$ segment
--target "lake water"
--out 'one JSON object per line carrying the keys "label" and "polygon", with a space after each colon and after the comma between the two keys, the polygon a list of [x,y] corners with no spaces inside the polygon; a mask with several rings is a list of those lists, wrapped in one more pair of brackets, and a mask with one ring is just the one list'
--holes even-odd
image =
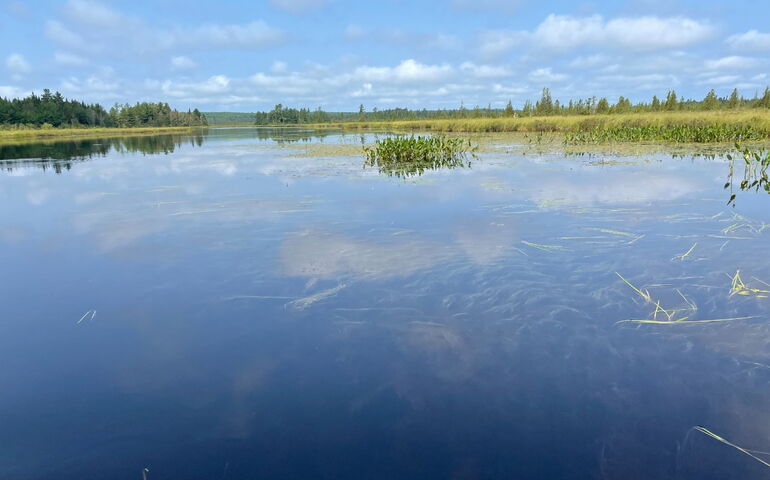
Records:
{"label": "lake water", "polygon": [[[770,298],[765,298],[770,280],[770,194],[739,192],[735,206],[727,206],[727,162],[722,156],[673,156],[667,153],[571,155],[529,147],[521,137],[488,137],[471,167],[430,171],[419,177],[398,178],[364,166],[359,147],[376,136],[291,130],[211,129],[207,134],[92,140],[0,148],[0,479],[142,479],[143,468],[148,479],[424,479],[428,478],[585,479],[757,479],[770,477],[770,467],[694,428],[701,426],[742,448],[770,452]],[[623,320],[657,320],[657,325]]]}

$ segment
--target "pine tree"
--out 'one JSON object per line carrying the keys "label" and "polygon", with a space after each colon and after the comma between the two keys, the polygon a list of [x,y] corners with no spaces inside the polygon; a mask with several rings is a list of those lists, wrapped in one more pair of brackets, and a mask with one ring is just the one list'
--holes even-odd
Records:
{"label": "pine tree", "polygon": [[711,89],[708,93],[704,98],[700,107],[704,110],[714,110],[718,108],[720,103],[718,97],[717,97],[714,89]]}
{"label": "pine tree", "polygon": [[514,115],[514,110],[511,101],[509,100],[504,110],[504,115],[509,117]]}

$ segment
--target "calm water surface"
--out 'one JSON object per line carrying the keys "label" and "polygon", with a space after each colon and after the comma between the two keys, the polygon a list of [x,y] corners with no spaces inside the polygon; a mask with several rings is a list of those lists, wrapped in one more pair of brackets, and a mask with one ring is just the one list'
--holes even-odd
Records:
{"label": "calm water surface", "polygon": [[[638,156],[577,156],[512,149],[515,140],[492,141],[469,168],[433,171],[402,180],[364,166],[357,148],[374,136],[240,129],[211,129],[207,134],[80,141],[0,148],[0,479],[141,479],[145,467],[148,479],[387,478],[761,479],[770,476],[770,467],[692,428],[699,425],[746,449],[770,451],[770,300],[758,291],[770,288],[770,195],[741,193],[734,208],[727,206],[725,159],[654,154]],[[656,301],[677,320],[745,319],[710,323],[650,324],[619,321],[654,319]],[[733,275],[738,271],[748,290],[730,296]],[[616,272],[651,297],[651,304],[620,279]]]}

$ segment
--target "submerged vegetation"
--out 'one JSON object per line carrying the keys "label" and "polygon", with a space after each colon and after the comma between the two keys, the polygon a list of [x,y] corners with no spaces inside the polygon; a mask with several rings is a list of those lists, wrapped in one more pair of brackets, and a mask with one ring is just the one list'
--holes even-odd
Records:
{"label": "submerged vegetation", "polygon": [[402,178],[423,174],[425,170],[432,170],[442,168],[470,167],[471,163],[467,158],[469,154],[473,155],[476,149],[469,140],[450,138],[439,136],[406,136],[389,137],[382,140],[377,140],[373,146],[364,147],[365,166],[378,167],[381,173]]}

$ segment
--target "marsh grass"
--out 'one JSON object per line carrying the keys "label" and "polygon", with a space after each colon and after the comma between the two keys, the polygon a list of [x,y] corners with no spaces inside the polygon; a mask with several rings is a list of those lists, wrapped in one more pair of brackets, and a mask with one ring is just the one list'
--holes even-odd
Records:
{"label": "marsh grass", "polygon": [[403,178],[422,175],[426,170],[434,170],[442,168],[471,168],[468,156],[474,156],[476,149],[469,140],[438,135],[436,136],[403,136],[389,137],[376,141],[374,145],[363,147],[365,159],[365,166],[378,167],[379,171],[388,175]]}
{"label": "marsh grass", "polygon": [[141,127],[137,128],[68,128],[36,129],[24,128],[0,129],[0,144],[10,144],[34,142],[42,140],[77,138],[98,138],[130,136],[189,133],[195,131],[200,131],[201,127]]}
{"label": "marsh grass", "polygon": [[565,134],[566,144],[599,144],[608,142],[631,143],[650,141],[672,143],[685,143],[734,142],[738,140],[762,140],[770,138],[770,111],[752,110],[711,112],[663,112],[584,116],[575,115],[460,119],[435,119],[400,121],[347,122],[317,125],[321,128],[335,128],[347,130],[380,130],[485,133],[490,132],[519,132],[532,134],[524,141],[537,145],[545,140],[544,134],[550,133]]}

